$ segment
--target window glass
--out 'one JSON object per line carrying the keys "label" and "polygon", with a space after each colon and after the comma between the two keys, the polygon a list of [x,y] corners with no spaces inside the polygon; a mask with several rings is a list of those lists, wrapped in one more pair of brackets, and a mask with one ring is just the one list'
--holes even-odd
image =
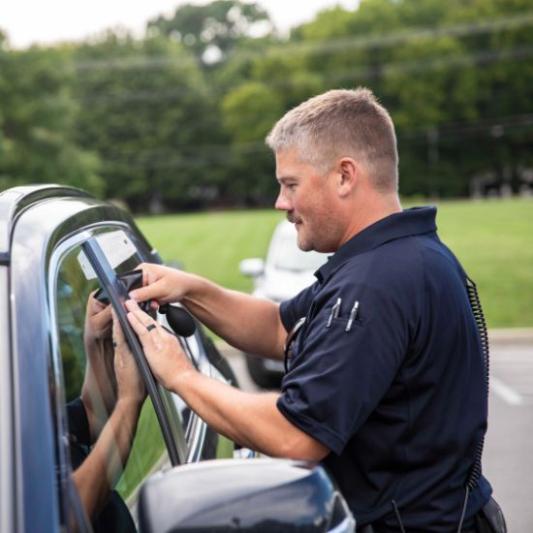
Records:
{"label": "window glass", "polygon": [[[81,496],[79,482],[81,468],[95,450],[100,438],[111,435],[109,451],[103,455],[105,475],[109,477],[112,471],[116,472],[116,463],[119,444],[118,429],[106,433],[107,423],[116,407],[117,385],[113,359],[114,354],[109,327],[99,330],[88,317],[95,311],[92,295],[99,287],[98,279],[88,274],[82,260],[81,247],[76,247],[62,259],[58,271],[55,297],[59,352],[61,358],[69,433],[68,437],[74,475]],[[125,520],[123,501],[133,506],[141,480],[167,462],[165,446],[152,404],[149,399],[144,401],[139,415],[135,414],[137,424],[126,464],[119,464],[114,486],[115,490],[106,505],[98,505],[99,511],[91,516],[95,532],[121,528],[118,523],[106,523],[107,519],[115,521],[118,509],[119,520]],[[118,266],[126,270],[134,267],[139,262],[134,256],[130,256]]]}
{"label": "window glass", "polygon": [[[197,415],[193,413],[180,397],[158,386],[159,391],[169,424],[169,428],[178,449],[182,451],[182,461],[196,461],[201,459],[224,458],[233,456],[234,443],[222,437],[207,426]],[[98,242],[107,259],[118,275],[135,269],[142,259],[132,241],[133,236],[121,229],[108,229],[95,234]],[[212,367],[200,346],[202,342],[198,336],[193,336],[186,339],[180,337],[179,341],[183,349],[200,371],[211,376],[218,373]],[[141,463],[147,458],[140,439],[135,444],[130,461],[137,461]],[[129,471],[127,470],[118,488],[128,495],[130,491]],[[89,277],[95,277],[91,267],[86,267],[82,253],[79,260]],[[165,315],[158,315],[157,319],[164,325],[169,327]]]}
{"label": "window glass", "polygon": [[[136,269],[142,259],[137,250],[129,233],[121,229],[105,229],[98,232],[95,236],[108,261],[118,275],[123,274]],[[162,400],[171,435],[178,449],[182,450],[183,460],[185,460],[186,450],[186,434],[190,433],[187,428],[191,422],[188,408],[178,396],[169,392],[162,387],[158,385],[159,394]],[[79,254],[78,259],[84,271],[89,278],[97,277],[83,252]],[[168,326],[165,321],[164,315],[155,316],[154,312],[154,318]],[[132,460],[143,456],[134,449]],[[190,358],[194,357],[195,353],[190,353]]]}

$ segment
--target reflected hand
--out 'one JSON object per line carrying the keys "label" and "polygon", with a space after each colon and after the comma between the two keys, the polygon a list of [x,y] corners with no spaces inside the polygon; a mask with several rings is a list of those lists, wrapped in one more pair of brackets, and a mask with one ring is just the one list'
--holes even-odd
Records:
{"label": "reflected hand", "polygon": [[176,337],[166,331],[152,318],[141,310],[136,302],[132,300],[128,300],[125,305],[128,311],[128,320],[136,333],[142,345],[146,358],[155,377],[165,388],[172,389],[171,384],[176,376],[184,372],[195,371],[192,364],[183,351]]}
{"label": "reflected hand", "polygon": [[89,296],[86,308],[86,312],[84,332],[84,338],[86,343],[93,343],[99,340],[110,338],[112,324],[111,309],[111,305],[106,305],[98,301],[94,296],[95,290]]}
{"label": "reflected hand", "polygon": [[133,401],[136,404],[141,404],[144,400],[146,396],[146,388],[135,360],[128,346],[116,314],[112,312],[113,325],[112,329],[113,335],[113,343],[115,347],[114,354],[114,366],[117,385],[117,400]]}
{"label": "reflected hand", "polygon": [[115,405],[116,399],[116,384],[113,363],[113,351],[111,339],[111,306],[103,304],[94,298],[94,292],[89,295],[86,308],[84,331],[84,343],[87,359],[87,364],[81,392],[81,397],[87,413],[92,441],[96,440]]}

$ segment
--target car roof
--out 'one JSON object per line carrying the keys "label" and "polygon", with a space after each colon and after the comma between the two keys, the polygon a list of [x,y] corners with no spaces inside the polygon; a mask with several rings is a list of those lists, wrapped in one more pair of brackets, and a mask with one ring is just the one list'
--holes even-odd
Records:
{"label": "car roof", "polygon": [[11,234],[17,217],[26,209],[43,200],[55,197],[85,197],[90,198],[89,194],[77,188],[63,186],[56,184],[47,184],[45,185],[30,185],[11,188],[0,193],[0,264],[9,261],[9,255],[11,238]]}

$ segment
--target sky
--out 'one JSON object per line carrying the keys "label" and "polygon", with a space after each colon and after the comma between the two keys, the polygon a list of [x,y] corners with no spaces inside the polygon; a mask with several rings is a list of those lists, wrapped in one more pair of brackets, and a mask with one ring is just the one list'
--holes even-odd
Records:
{"label": "sky", "polygon": [[[93,0],[89,1],[65,0],[0,0],[0,29],[7,33],[10,45],[16,48],[21,48],[34,44],[52,44],[64,41],[81,40],[111,27],[125,27],[140,35],[149,19],[161,14],[171,14],[177,6],[188,0]],[[259,0],[260,4],[267,9],[279,30],[286,31],[293,26],[312,19],[319,10],[337,5],[349,8],[354,8],[358,0]],[[188,3],[207,3],[192,0]]]}

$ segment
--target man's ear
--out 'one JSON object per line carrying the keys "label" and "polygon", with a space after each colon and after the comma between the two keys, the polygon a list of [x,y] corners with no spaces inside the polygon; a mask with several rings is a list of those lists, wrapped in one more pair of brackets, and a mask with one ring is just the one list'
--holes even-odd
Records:
{"label": "man's ear", "polygon": [[339,175],[338,182],[338,190],[339,196],[344,197],[350,195],[358,182],[360,173],[360,169],[357,163],[353,158],[345,157],[338,161],[337,171]]}

